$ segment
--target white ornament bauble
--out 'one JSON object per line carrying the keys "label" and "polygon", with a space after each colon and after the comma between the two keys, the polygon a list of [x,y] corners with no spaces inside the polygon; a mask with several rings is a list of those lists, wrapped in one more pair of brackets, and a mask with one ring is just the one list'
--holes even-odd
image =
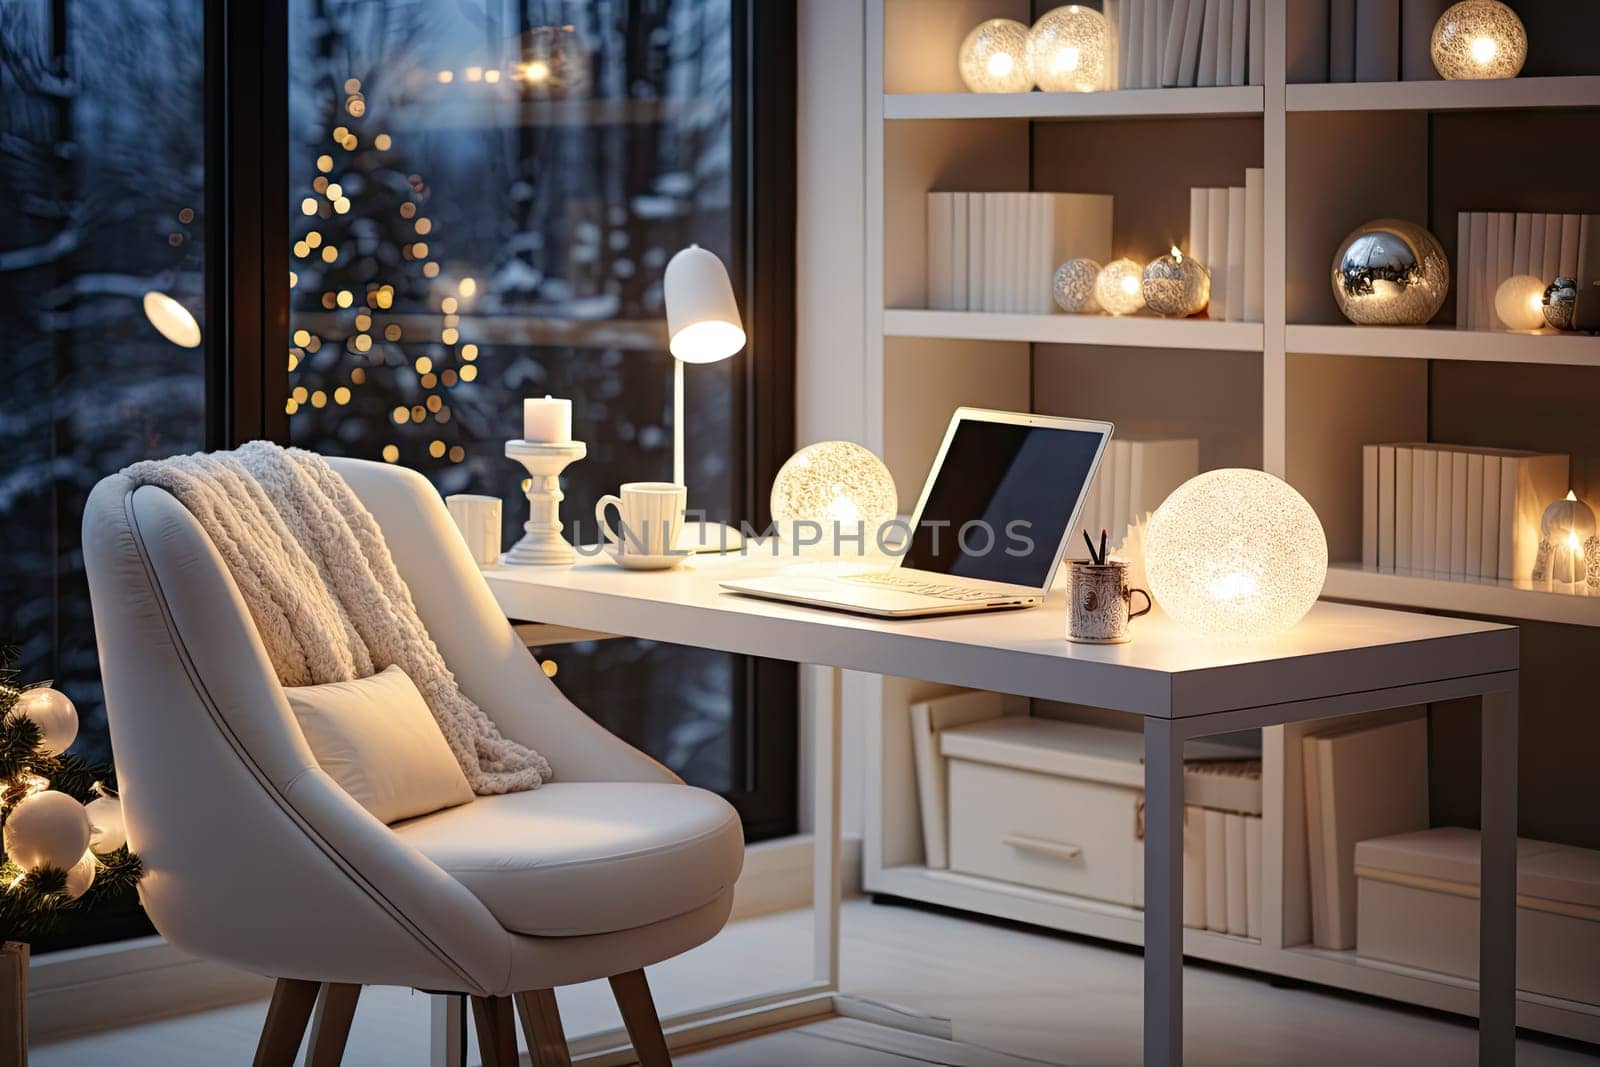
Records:
{"label": "white ornament bauble", "polygon": [[27,717],[37,725],[45,750],[51,755],[58,755],[66,750],[76,738],[79,722],[73,703],[64,693],[49,687],[38,687],[24,691],[16,700],[13,713]]}
{"label": "white ornament bauble", "polygon": [[1095,289],[1098,277],[1102,269],[1101,264],[1091,258],[1075,258],[1062,263],[1055,271],[1052,282],[1054,300],[1063,310],[1070,313],[1091,313],[1099,310]]}
{"label": "white ornament bauble", "polygon": [[75,900],[82,896],[92,885],[95,879],[97,864],[94,854],[86,850],[77,863],[67,870],[65,885],[65,893],[69,899]]}
{"label": "white ornament bauble", "polygon": [[83,805],[67,794],[52,790],[46,790],[26,797],[16,805],[4,824],[3,839],[6,853],[21,869],[30,870],[46,865],[67,869],[76,864],[88,847],[91,833],[89,820]]}
{"label": "white ornament bauble", "polygon": [[1100,307],[1114,316],[1121,316],[1135,313],[1146,306],[1142,290],[1142,267],[1129,258],[1123,257],[1109,262],[1101,271],[1096,282],[1096,298]]}
{"label": "white ornament bauble", "polygon": [[124,845],[127,841],[120,799],[115,797],[103,796],[90,802],[85,808],[91,827],[90,849],[94,852],[103,854],[113,852]]}
{"label": "white ornament bauble", "polygon": [[1539,277],[1524,274],[1507,277],[1496,289],[1494,303],[1496,315],[1507,328],[1513,330],[1538,330],[1546,324],[1543,311],[1545,284]]}

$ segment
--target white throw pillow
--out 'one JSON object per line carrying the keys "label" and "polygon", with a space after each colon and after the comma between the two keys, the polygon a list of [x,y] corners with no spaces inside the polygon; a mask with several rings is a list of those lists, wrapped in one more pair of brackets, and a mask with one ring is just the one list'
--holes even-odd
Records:
{"label": "white throw pillow", "polygon": [[365,679],[283,689],[318,764],[355,800],[386,824],[473,801],[473,791],[417,687],[398,665]]}

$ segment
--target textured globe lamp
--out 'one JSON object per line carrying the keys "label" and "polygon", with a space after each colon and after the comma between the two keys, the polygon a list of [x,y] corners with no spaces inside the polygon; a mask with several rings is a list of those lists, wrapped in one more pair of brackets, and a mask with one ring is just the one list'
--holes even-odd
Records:
{"label": "textured globe lamp", "polygon": [[1208,271],[1194,259],[1186,256],[1174,245],[1168,253],[1153,260],[1145,267],[1142,276],[1142,295],[1146,306],[1159,315],[1171,317],[1186,317],[1196,313],[1208,305],[1210,292],[1210,277]]}
{"label": "textured globe lamp", "polygon": [[1199,474],[1176,489],[1151,516],[1144,537],[1145,569],[1151,592],[1166,613],[1187,628],[1215,639],[1246,640],[1277,634],[1294,626],[1311,608],[1322,590],[1328,563],[1327,543],[1319,519],[1309,503],[1286,482],[1254,469],[1221,469]]}
{"label": "textured globe lamp", "polygon": [[1144,306],[1142,267],[1131,259],[1124,257],[1112,261],[1102,269],[1096,281],[1095,294],[1100,307],[1114,316],[1134,314]]}
{"label": "textured globe lamp", "polygon": [[1054,298],[1058,306],[1068,313],[1087,313],[1099,310],[1096,294],[1096,283],[1102,268],[1097,261],[1087,258],[1076,258],[1062,263],[1054,273],[1052,286]]}
{"label": "textured globe lamp", "polygon": [[1092,92],[1106,88],[1110,33],[1106,19],[1098,10],[1074,4],[1054,9],[1036,20],[1028,36],[1028,54],[1033,76],[1039,88],[1049,92]]}
{"label": "textured globe lamp", "polygon": [[1543,310],[1545,285],[1540,278],[1530,275],[1515,275],[1501,282],[1496,291],[1494,301],[1496,315],[1508,330],[1536,330],[1545,325]]}
{"label": "textured globe lamp", "polygon": [[1449,289],[1450,271],[1447,256],[1437,239],[1422,226],[1400,219],[1376,219],[1356,229],[1341,244],[1332,263],[1331,282],[1338,309],[1353,323],[1364,325],[1423,325],[1438,312]]}
{"label": "textured globe lamp", "polygon": [[797,523],[808,522],[817,524],[825,543],[831,544],[835,533],[851,536],[864,532],[863,548],[871,549],[883,524],[893,521],[897,517],[898,497],[892,477],[882,460],[865,447],[848,441],[825,441],[802,448],[783,464],[774,481],[770,498],[772,520],[782,538],[794,537]]}
{"label": "textured globe lamp", "polygon": [[1548,563],[1542,574],[1535,574],[1534,579],[1541,580],[1547,576],[1557,583],[1570,584],[1584,581],[1587,576],[1587,558],[1594,551],[1597,523],[1594,511],[1570,490],[1564,499],[1551,503],[1542,513],[1539,558]]}
{"label": "textured globe lamp", "polygon": [[1545,289],[1542,299],[1542,313],[1547,324],[1557,330],[1570,330],[1574,328],[1577,292],[1577,280],[1570,277],[1558,277]]}
{"label": "textured globe lamp", "polygon": [[958,66],[961,79],[970,91],[978,93],[1016,93],[1029,91],[1034,83],[1028,56],[1029,27],[1013,20],[996,18],[980,23],[965,38],[959,51]]}
{"label": "textured globe lamp", "polygon": [[1435,24],[1430,41],[1432,60],[1437,71],[1445,80],[1472,80],[1513,78],[1520,72],[1526,58],[1528,41],[1524,25],[1514,11],[1497,0],[1463,0],[1446,9]]}

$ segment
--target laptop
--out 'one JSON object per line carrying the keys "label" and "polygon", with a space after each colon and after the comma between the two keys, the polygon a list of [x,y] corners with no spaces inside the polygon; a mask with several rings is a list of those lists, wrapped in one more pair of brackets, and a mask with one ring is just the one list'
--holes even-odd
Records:
{"label": "laptop", "polygon": [[906,550],[893,565],[852,574],[831,575],[796,573],[721,582],[721,587],[738,594],[876,616],[911,617],[1037,606],[1043,601],[1069,544],[1087,492],[1113,430],[1111,423],[960,407],[954,414],[918,502]]}

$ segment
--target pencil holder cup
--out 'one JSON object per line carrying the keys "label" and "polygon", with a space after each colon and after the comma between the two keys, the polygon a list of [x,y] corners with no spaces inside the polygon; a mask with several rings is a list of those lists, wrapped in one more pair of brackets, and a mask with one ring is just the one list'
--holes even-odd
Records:
{"label": "pencil holder cup", "polygon": [[[1146,590],[1129,587],[1127,577],[1129,564],[1114,560],[1103,564],[1075,560],[1071,563],[1067,639],[1081,643],[1106,644],[1124,643],[1130,640],[1129,622],[1151,611],[1152,601]],[[1136,595],[1144,598],[1144,606],[1136,611],[1132,611],[1132,599]]]}

